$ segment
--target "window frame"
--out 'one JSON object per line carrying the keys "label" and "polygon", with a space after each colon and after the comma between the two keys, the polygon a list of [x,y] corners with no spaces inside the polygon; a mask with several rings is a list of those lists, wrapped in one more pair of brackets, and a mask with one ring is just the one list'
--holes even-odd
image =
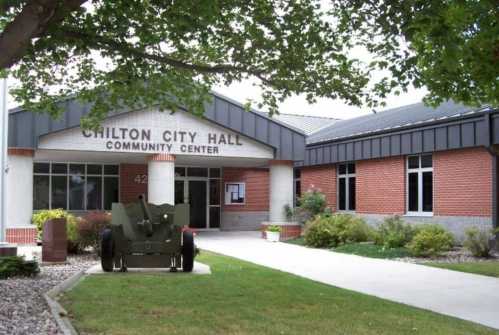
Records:
{"label": "window frame", "polygon": [[[224,204],[227,205],[231,206],[233,205],[238,206],[242,206],[246,205],[246,183],[244,182],[225,182],[224,185]],[[243,202],[241,202],[233,203],[227,196],[228,192],[227,191],[227,186],[230,185],[237,185],[240,187],[242,184],[244,193],[243,194]]]}
{"label": "window frame", "polygon": [[[301,196],[302,192],[301,187],[301,169],[297,168],[296,167],[293,171],[293,196],[294,194],[293,205],[296,207],[298,205],[298,201]],[[300,189],[300,194],[297,193],[298,189],[298,184]]]}
{"label": "window frame", "polygon": [[[406,159],[405,188],[405,201],[406,211],[405,216],[416,216],[431,217],[433,216],[434,194],[434,187],[433,154],[420,154],[418,155],[408,155]],[[430,172],[432,173],[432,211],[423,211],[423,173]],[[418,211],[409,211],[409,174],[417,172],[418,180]],[[432,166],[423,168],[422,165],[422,156],[431,156],[432,160]],[[411,157],[418,157],[418,168],[409,168],[409,161]]]}
{"label": "window frame", "polygon": [[[33,176],[48,176],[49,180],[48,200],[49,208],[39,209],[33,209],[34,211],[49,210],[60,208],[60,207],[52,207],[52,176],[66,176],[66,204],[64,210],[70,212],[83,212],[96,210],[99,211],[108,211],[112,209],[105,209],[105,198],[104,194],[105,190],[105,178],[116,178],[118,181],[118,202],[120,202],[121,193],[120,172],[120,163],[114,163],[84,162],[64,161],[66,162],[56,161],[36,161],[32,164],[48,164],[49,166],[48,173],[42,172],[38,172],[32,171]],[[84,178],[84,209],[69,209],[70,200],[70,177],[76,175],[82,175]],[[101,202],[100,209],[88,209],[87,202],[87,183],[89,175],[91,177],[101,177]],[[52,173],[52,164],[66,164],[66,173]],[[101,165],[101,174],[87,174],[87,165]],[[70,164],[84,165],[84,174],[72,173],[70,170]],[[105,166],[118,166],[117,174],[105,174]],[[31,199],[32,203],[35,199]]]}
{"label": "window frame", "polygon": [[[346,162],[337,164],[336,173],[336,177],[337,175],[336,181],[337,209],[338,212],[349,213],[355,213],[356,211],[357,203],[356,194],[354,195],[355,199],[355,209],[350,209],[350,179],[351,177],[355,178],[355,183],[357,180],[356,176],[357,168],[355,162]],[[340,179],[345,179],[345,209],[340,209]],[[350,164],[354,164],[355,172],[353,173],[349,173],[348,168]],[[345,165],[345,174],[340,174],[340,165]],[[355,194],[357,190],[356,185],[355,185]]]}

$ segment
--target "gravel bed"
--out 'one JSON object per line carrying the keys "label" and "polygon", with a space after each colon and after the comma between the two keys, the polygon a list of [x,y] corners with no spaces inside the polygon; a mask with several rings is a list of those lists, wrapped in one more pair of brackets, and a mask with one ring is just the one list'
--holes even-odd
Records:
{"label": "gravel bed", "polygon": [[499,255],[496,251],[492,253],[491,257],[487,258],[474,257],[471,253],[464,248],[457,247],[436,257],[430,258],[419,258],[411,257],[397,258],[393,260],[414,263],[422,263],[422,264],[430,262],[441,263],[457,263],[472,262],[493,261],[497,261],[499,265]]}
{"label": "gravel bed", "polygon": [[96,258],[92,255],[68,256],[68,264],[60,265],[40,266],[40,274],[34,278],[13,278],[4,280],[0,280],[0,335],[38,334],[49,335],[62,334],[59,330],[55,321],[43,297],[43,294],[78,271],[89,267],[97,262]]}

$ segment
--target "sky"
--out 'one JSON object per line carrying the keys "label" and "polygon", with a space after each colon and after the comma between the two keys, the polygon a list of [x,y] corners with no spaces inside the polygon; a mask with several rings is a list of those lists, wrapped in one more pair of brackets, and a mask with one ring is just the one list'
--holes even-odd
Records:
{"label": "sky", "polygon": [[[373,110],[367,107],[361,108],[353,106],[349,106],[340,100],[324,99],[319,99],[317,103],[312,105],[308,104],[304,96],[293,96],[279,105],[280,113],[328,117],[340,119],[346,119],[368,114]],[[249,80],[229,86],[214,87],[213,90],[242,103],[249,99],[253,101],[259,101],[260,91],[258,87],[254,87]],[[420,102],[427,92],[425,89],[420,89],[410,88],[407,93],[403,93],[399,96],[393,95],[388,96],[385,101],[387,105],[384,107],[376,109],[377,112],[387,109],[393,108]]]}

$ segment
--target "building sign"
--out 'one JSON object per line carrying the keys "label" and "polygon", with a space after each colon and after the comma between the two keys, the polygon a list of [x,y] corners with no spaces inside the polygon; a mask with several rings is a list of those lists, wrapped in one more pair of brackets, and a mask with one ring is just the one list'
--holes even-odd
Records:
{"label": "building sign", "polygon": [[273,158],[273,148],[208,121],[184,112],[169,113],[152,110],[145,110],[111,117],[104,122],[101,129],[97,131],[76,128],[46,135],[41,137],[39,144],[40,149],[72,150],[91,151],[141,153],[149,154],[158,153],[169,153],[177,155],[191,155],[237,157],[266,158]]}
{"label": "building sign", "polygon": [[[213,133],[199,134],[196,131],[168,130],[161,131],[161,136],[151,136],[154,129],[123,128],[106,127],[101,130],[95,131],[82,130],[83,137],[100,139],[104,140],[106,149],[112,151],[129,151],[152,152],[160,152],[169,153],[179,151],[182,153],[213,154],[220,154],[219,148],[221,145],[236,146],[244,146],[238,134],[222,133]],[[151,138],[160,138],[162,142],[154,142]],[[176,146],[178,150],[173,149]]]}

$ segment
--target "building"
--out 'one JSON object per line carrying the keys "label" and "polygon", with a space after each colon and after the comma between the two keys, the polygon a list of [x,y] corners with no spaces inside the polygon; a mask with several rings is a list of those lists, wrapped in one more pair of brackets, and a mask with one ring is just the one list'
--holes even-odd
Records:
{"label": "building", "polygon": [[370,222],[376,222],[388,215],[404,215],[408,221],[430,221],[442,223],[459,235],[468,224],[489,227],[497,224],[497,145],[499,141],[499,111],[491,108],[474,109],[448,102],[434,109],[417,104],[347,120],[340,120],[283,114],[272,118],[258,111],[246,112],[241,104],[215,93],[202,118],[183,111],[174,113],[160,112],[153,107],[135,111],[121,111],[113,113],[105,120],[101,131],[86,131],[79,128],[79,119],[89,111],[89,107],[74,100],[63,101],[65,112],[59,120],[20,109],[11,110],[9,114],[9,150],[7,239],[11,242],[28,243],[34,242],[35,232],[30,220],[33,211],[50,208],[63,208],[76,213],[94,210],[109,210],[113,201],[132,202],[144,192],[152,203],[189,203],[191,210],[190,226],[196,229],[255,230],[268,223],[284,225],[284,235],[289,236],[299,233],[299,227],[287,220],[284,207],[293,205],[296,193],[315,187],[326,194],[329,207],[335,211],[349,211],[363,216]]}

